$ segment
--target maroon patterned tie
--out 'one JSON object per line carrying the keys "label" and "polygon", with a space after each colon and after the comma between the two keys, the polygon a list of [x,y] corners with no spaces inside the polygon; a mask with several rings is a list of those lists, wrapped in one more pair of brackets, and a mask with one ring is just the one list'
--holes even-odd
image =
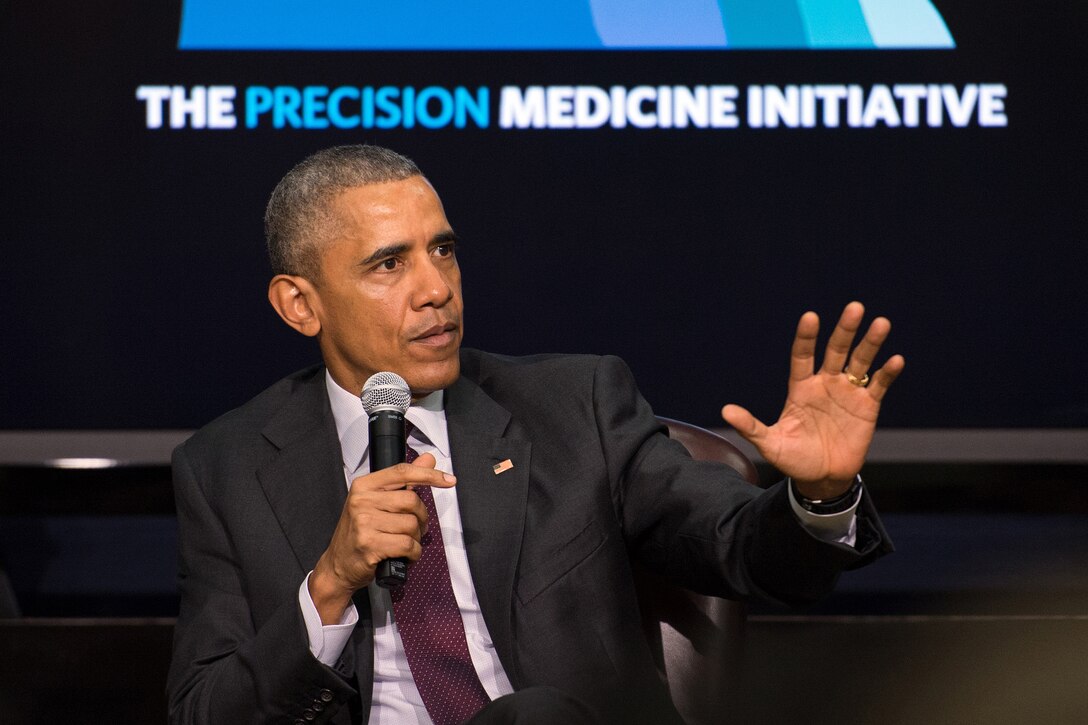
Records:
{"label": "maroon patterned tie", "polygon": [[[422,557],[410,567],[407,583],[391,592],[395,619],[414,680],[429,714],[436,725],[454,725],[467,721],[490,701],[473,666],[469,653],[463,624],[452,588],[438,515],[430,488],[422,486],[415,489],[429,513],[428,532],[422,537]],[[405,459],[410,463],[419,456],[409,445]],[[406,440],[414,428],[411,423],[406,422]]]}

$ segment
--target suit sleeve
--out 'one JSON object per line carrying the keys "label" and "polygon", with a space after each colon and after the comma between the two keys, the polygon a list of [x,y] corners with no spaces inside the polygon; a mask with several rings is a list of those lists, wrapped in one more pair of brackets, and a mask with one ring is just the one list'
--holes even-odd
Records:
{"label": "suit sleeve", "polygon": [[351,661],[341,662],[339,672],[320,663],[310,653],[305,625],[296,597],[288,597],[260,627],[255,629],[242,578],[232,554],[231,538],[204,493],[196,471],[183,445],[174,452],[173,467],[180,542],[179,563],[180,610],[174,636],[174,649],[168,682],[170,723],[216,724],[303,720],[307,722],[324,722],[356,691],[349,683],[353,671]]}
{"label": "suit sleeve", "polygon": [[612,496],[629,548],[644,565],[682,586],[706,594],[795,606],[816,601],[832,590],[842,570],[864,565],[893,549],[867,494],[858,507],[856,547],[820,540],[802,526],[790,507],[785,481],[764,491],[748,483],[729,467],[720,464],[694,461],[681,444],[670,439],[638,391],[628,367],[618,358],[606,357],[600,359],[594,378],[594,411],[612,487]]}

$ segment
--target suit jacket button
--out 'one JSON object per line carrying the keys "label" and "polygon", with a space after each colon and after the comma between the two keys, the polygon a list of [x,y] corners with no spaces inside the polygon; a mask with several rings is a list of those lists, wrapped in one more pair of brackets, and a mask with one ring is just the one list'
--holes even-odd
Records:
{"label": "suit jacket button", "polygon": [[333,693],[327,689],[323,689],[320,693],[320,699],[324,702],[328,703],[328,702],[332,701],[333,697]]}
{"label": "suit jacket button", "polygon": [[308,709],[303,712],[303,718],[308,722],[313,721],[316,717],[315,711]]}

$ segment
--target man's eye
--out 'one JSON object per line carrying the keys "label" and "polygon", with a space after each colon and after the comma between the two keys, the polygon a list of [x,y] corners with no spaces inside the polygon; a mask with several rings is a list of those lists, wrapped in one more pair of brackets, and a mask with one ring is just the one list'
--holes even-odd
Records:
{"label": "man's eye", "polygon": [[398,262],[397,258],[389,258],[379,263],[379,268],[389,271],[392,271],[396,269]]}
{"label": "man's eye", "polygon": [[439,245],[435,248],[435,252],[438,256],[443,257],[451,256],[453,253],[453,245],[449,244],[444,245]]}

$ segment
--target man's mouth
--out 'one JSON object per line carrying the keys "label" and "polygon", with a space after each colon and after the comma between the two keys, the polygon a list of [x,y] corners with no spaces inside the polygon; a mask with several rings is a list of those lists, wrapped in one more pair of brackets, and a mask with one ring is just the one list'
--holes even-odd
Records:
{"label": "man's mouth", "polygon": [[451,322],[443,324],[435,325],[423,331],[411,339],[412,342],[436,347],[441,347],[450,344],[456,340],[456,335],[457,325]]}

